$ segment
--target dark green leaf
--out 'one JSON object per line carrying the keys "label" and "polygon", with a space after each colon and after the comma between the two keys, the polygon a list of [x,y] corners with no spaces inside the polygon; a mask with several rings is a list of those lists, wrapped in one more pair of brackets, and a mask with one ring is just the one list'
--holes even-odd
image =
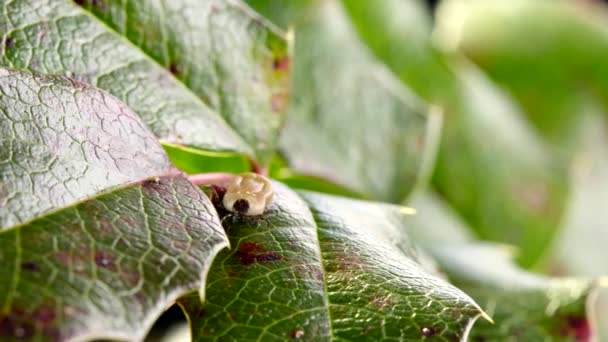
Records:
{"label": "dark green leaf", "polygon": [[515,266],[511,259],[511,249],[503,245],[484,243],[475,243],[468,234],[469,230],[448,207],[443,204],[433,195],[425,194],[416,198],[412,203],[417,209],[419,214],[413,218],[408,231],[431,254],[454,283],[474,298],[493,319],[495,323],[480,322],[473,327],[471,334],[471,341],[504,341],[512,339],[519,341],[589,341],[592,333],[591,316],[587,311],[586,305],[595,287],[592,281],[583,279],[551,278],[527,272]]}
{"label": "dark green leaf", "polygon": [[225,216],[222,221],[231,239],[233,250],[219,255],[209,274],[206,303],[203,307],[195,294],[180,301],[189,316],[195,340],[221,339],[237,336],[241,339],[257,339],[265,341],[280,341],[292,338],[310,341],[349,340],[416,340],[423,338],[451,341],[464,339],[468,328],[481,313],[474,302],[425,267],[426,261],[403,232],[405,218],[401,207],[353,200],[306,192],[295,193],[279,183],[274,183],[276,196],[263,217]]}
{"label": "dark green leaf", "polygon": [[130,2],[126,8],[121,1],[94,1],[89,9],[103,19],[106,24],[71,1],[19,0],[0,3],[0,33],[3,37],[4,53],[0,59],[1,65],[49,73],[60,73],[95,85],[108,91],[122,100],[138,113],[151,128],[158,138],[170,143],[212,150],[226,150],[252,154],[252,150],[226,123],[218,113],[224,116],[227,120],[255,150],[263,162],[273,152],[283,109],[287,105],[286,77],[288,62],[284,40],[240,3],[231,1],[170,1],[161,6],[151,1]]}
{"label": "dark green leaf", "polygon": [[412,190],[421,175],[421,166],[434,149],[429,147],[437,142],[427,136],[427,131],[438,125],[440,116],[429,114],[427,105],[419,99],[386,69],[378,63],[360,41],[350,25],[339,1],[321,1],[311,10],[313,14],[296,27],[293,92],[299,95],[294,97],[282,140],[286,158],[297,173],[323,178],[334,183],[342,185],[371,198],[400,202]]}
{"label": "dark green leaf", "polygon": [[213,258],[219,250],[227,245],[227,239],[209,199],[195,186],[177,173],[153,135],[130,109],[106,92],[61,76],[44,76],[0,68],[0,214],[3,229],[0,237],[0,341],[25,340],[50,341],[96,338],[142,339],[151,325],[165,307],[185,292],[199,288]]}

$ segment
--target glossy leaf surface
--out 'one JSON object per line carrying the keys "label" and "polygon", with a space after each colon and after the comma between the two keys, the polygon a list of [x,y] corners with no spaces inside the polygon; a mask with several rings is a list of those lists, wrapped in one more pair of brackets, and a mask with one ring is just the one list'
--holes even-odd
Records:
{"label": "glossy leaf surface", "polygon": [[459,340],[465,338],[467,329],[481,313],[476,304],[460,291],[448,284],[427,267],[424,256],[419,253],[402,229],[405,219],[400,207],[341,198],[309,192],[296,193],[275,182],[275,197],[264,216],[251,218],[226,215],[223,222],[233,245],[232,251],[220,253],[210,272],[207,287],[207,301],[202,307],[196,294],[179,301],[189,315],[195,341],[238,337],[268,341],[294,339],[323,341],[335,339],[350,340],[419,339],[425,337],[432,340]]}

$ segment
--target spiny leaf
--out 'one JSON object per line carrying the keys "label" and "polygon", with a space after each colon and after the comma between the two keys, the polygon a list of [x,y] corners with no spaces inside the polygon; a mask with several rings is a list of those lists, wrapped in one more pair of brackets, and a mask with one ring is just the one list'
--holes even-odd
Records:
{"label": "spiny leaf", "polygon": [[182,294],[199,287],[215,254],[228,243],[210,200],[195,186],[176,172],[153,135],[133,112],[111,95],[87,85],[59,76],[45,76],[0,68],[0,169],[0,215],[4,229],[0,233],[0,341],[35,340],[52,341],[93,338],[142,339],[153,322],[164,308]]}
{"label": "spiny leaf", "polygon": [[481,312],[472,300],[425,267],[426,261],[403,232],[404,216],[397,206],[353,200],[307,192],[295,193],[279,183],[275,183],[275,197],[263,217],[226,216],[222,220],[234,247],[232,251],[220,253],[210,272],[205,305],[195,294],[179,301],[189,316],[195,340],[209,340],[226,338],[230,336],[267,341],[282,341],[290,338],[311,341],[348,340],[415,340],[423,338],[448,341],[464,340],[468,328]]}

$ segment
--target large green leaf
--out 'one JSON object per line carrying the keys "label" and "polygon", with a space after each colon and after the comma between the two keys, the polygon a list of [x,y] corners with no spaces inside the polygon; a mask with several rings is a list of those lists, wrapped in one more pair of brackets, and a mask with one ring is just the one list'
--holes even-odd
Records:
{"label": "large green leaf", "polygon": [[401,207],[341,198],[309,192],[295,193],[279,183],[274,183],[275,197],[264,217],[252,218],[226,215],[222,221],[229,234],[233,250],[220,253],[209,274],[206,303],[202,306],[197,294],[179,301],[189,316],[195,340],[226,339],[280,341],[291,338],[313,341],[348,340],[417,340],[422,338],[447,341],[464,340],[468,329],[481,312],[473,301],[425,267],[427,261],[412,244],[402,229],[406,219]]}
{"label": "large green leaf", "polygon": [[504,341],[508,340],[527,341],[589,341],[592,334],[591,316],[586,307],[595,287],[592,281],[583,279],[551,278],[527,272],[517,267],[511,260],[511,249],[503,245],[474,242],[466,226],[451,209],[432,194],[417,195],[412,203],[417,209],[419,214],[413,218],[408,226],[408,233],[430,253],[455,284],[474,298],[494,320],[494,325],[487,322],[480,322],[474,326],[471,332],[471,341]]}
{"label": "large green leaf", "polygon": [[441,116],[429,114],[427,105],[418,98],[374,58],[358,38],[350,24],[338,0],[316,2],[309,15],[296,25],[293,79],[293,92],[298,95],[292,99],[290,112],[282,138],[282,147],[289,163],[297,172],[312,176],[316,176],[350,188],[371,198],[398,202],[408,195],[420,177],[424,160],[430,158],[436,141],[428,131],[438,127]]}
{"label": "large green leaf", "polygon": [[136,114],[108,93],[61,76],[45,76],[0,68],[0,214],[3,229],[0,235],[0,341],[33,340],[47,341],[94,338],[142,339],[151,325],[165,307],[185,292],[199,288],[213,258],[228,242],[212,204],[203,192],[174,170],[160,145]]}
{"label": "large green leaf", "polygon": [[0,59],[1,65],[49,73],[58,73],[93,84],[108,91],[122,100],[138,113],[151,128],[158,138],[169,143],[213,150],[227,150],[253,154],[252,149],[227,125],[218,112],[228,120],[264,160],[273,151],[281,115],[272,111],[281,112],[286,102],[285,76],[287,63],[283,63],[286,43],[257,17],[237,2],[229,1],[170,1],[162,6],[151,1],[133,1],[127,6],[118,1],[94,1],[93,12],[103,18],[105,23],[71,1],[18,0],[0,3],[0,33],[3,37],[4,51]]}
{"label": "large green leaf", "polygon": [[510,243],[520,248],[519,261],[526,266],[537,265],[555,237],[563,213],[568,191],[568,168],[539,137],[530,126],[515,103],[473,66],[460,62],[456,67],[460,83],[460,100],[446,109],[446,122],[436,170],[434,177],[434,184],[440,192],[482,238]]}

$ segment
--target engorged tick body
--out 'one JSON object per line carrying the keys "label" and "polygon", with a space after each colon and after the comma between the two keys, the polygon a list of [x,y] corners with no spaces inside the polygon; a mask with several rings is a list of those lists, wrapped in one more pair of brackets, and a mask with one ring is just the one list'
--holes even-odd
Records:
{"label": "engorged tick body", "polygon": [[269,180],[265,177],[261,175],[253,173],[242,173],[244,174],[235,175],[227,185],[226,192],[223,198],[222,203],[226,210],[248,216],[255,216],[262,215],[267,205],[271,202],[273,195],[272,186]]}

